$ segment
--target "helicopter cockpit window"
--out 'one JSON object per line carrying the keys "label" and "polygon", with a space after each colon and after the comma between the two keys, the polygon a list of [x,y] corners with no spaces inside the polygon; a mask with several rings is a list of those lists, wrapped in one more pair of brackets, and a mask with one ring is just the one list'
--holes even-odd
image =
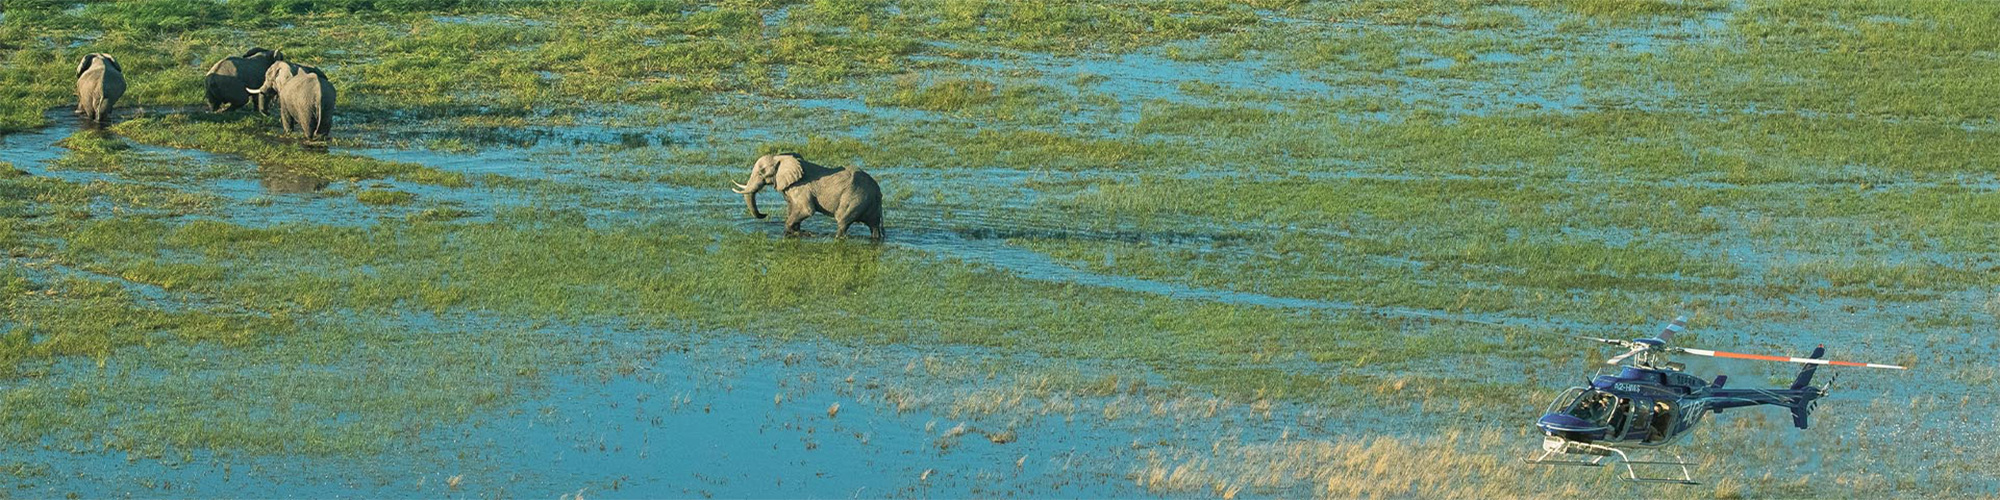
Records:
{"label": "helicopter cockpit window", "polygon": [[1619,399],[1607,393],[1596,391],[1580,390],[1573,396],[1567,392],[1563,395],[1573,398],[1571,403],[1564,408],[1564,412],[1581,419],[1600,424],[1606,424],[1610,422],[1613,410]]}
{"label": "helicopter cockpit window", "polygon": [[1559,412],[1565,412],[1570,408],[1575,405],[1577,401],[1588,389],[1583,387],[1572,387],[1567,389],[1552,401],[1546,412],[1550,413]]}

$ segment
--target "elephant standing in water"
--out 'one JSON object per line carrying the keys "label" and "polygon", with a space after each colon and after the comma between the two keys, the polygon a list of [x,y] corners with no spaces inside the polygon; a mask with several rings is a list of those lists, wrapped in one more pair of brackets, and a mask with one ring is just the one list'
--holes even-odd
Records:
{"label": "elephant standing in water", "polygon": [[210,112],[232,111],[250,102],[251,95],[247,90],[262,87],[265,75],[272,64],[284,59],[282,52],[253,47],[242,56],[234,56],[226,58],[212,66],[206,77],[206,99]]}
{"label": "elephant standing in water", "polygon": [[244,90],[248,93],[259,96],[274,89],[277,94],[278,115],[282,126],[287,133],[292,132],[295,123],[308,140],[322,139],[330,132],[337,93],[331,82],[316,68],[297,66],[298,71],[287,76],[278,85]]}
{"label": "elephant standing in water", "polygon": [[107,122],[112,108],[126,90],[126,86],[121,67],[111,55],[102,53],[93,53],[84,56],[78,67],[77,84],[78,105],[76,112],[98,123]]}
{"label": "elephant standing in water", "polygon": [[734,191],[743,195],[751,215],[760,219],[766,216],[757,209],[755,194],[768,183],[788,201],[785,228],[786,236],[797,236],[800,231],[800,223],[815,212],[834,216],[837,229],[835,237],[845,237],[852,223],[859,222],[869,225],[872,239],[880,241],[885,235],[882,223],[882,191],[872,176],[856,168],[834,169],[807,162],[795,152],[762,156],[753,164],[748,185],[739,183]]}

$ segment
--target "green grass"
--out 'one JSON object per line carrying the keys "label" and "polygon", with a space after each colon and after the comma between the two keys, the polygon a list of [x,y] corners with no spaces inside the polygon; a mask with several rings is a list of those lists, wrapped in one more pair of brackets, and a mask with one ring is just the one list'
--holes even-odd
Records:
{"label": "green grass", "polygon": [[270,129],[273,124],[264,117],[238,115],[228,116],[171,114],[163,116],[138,117],[118,124],[111,130],[138,141],[167,146],[240,156],[263,168],[306,173],[323,178],[348,180],[394,178],[414,182],[454,187],[467,187],[471,183],[463,174],[439,170],[417,164],[384,161],[355,155],[321,152],[281,142],[278,131]]}
{"label": "green grass", "polygon": [[[8,328],[0,331],[0,373],[17,382],[0,401],[0,441],[80,452],[110,450],[177,463],[188,463],[190,451],[206,449],[258,454],[362,456],[400,447],[433,428],[464,420],[522,394],[537,380],[517,375],[536,372],[577,349],[556,335],[515,328],[482,329],[478,332],[433,332],[417,337],[389,324],[341,324],[276,310],[269,315],[168,310],[149,305],[116,284],[96,279],[37,277],[12,264],[0,268]],[[220,274],[219,268],[168,266],[157,270],[134,270],[132,280]],[[325,368],[295,371],[283,367],[303,365]]]}
{"label": "green grass", "polygon": [[370,189],[356,192],[355,196],[358,202],[368,205],[397,205],[406,204],[414,200],[416,195],[407,192],[382,189]]}

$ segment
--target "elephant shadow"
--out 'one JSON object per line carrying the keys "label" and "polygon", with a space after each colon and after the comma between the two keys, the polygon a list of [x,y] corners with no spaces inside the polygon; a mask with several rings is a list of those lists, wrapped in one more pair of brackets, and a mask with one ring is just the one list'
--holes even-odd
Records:
{"label": "elephant shadow", "polygon": [[[817,231],[803,226],[793,234],[786,234],[783,220],[775,218],[758,219],[752,218],[737,221],[737,227],[741,229],[771,236],[798,239],[812,239],[832,236],[834,231]],[[733,209],[740,208],[732,204],[727,207]],[[809,219],[806,223],[814,222]],[[864,237],[859,239],[869,239]]]}

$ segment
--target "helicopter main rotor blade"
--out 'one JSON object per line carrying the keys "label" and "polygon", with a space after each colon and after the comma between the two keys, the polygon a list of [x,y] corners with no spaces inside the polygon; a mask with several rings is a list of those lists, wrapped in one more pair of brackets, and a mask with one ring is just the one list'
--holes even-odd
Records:
{"label": "helicopter main rotor blade", "polygon": [[1638,346],[1640,347],[1635,347],[1625,353],[1616,356],[1606,361],[1606,364],[1611,365],[1615,365],[1624,360],[1648,349],[1648,346]]}
{"label": "helicopter main rotor blade", "polygon": [[1894,365],[1827,360],[1823,359],[1760,355],[1687,348],[1677,348],[1678,351],[1698,355],[1714,357],[1800,363],[1826,365],[1863,367],[1907,370],[1907,367]]}
{"label": "helicopter main rotor blade", "polygon": [[1632,341],[1620,339],[1610,339],[1577,335],[1572,335],[1572,337],[1608,344],[1621,346],[1630,348],[1634,346]]}
{"label": "helicopter main rotor blade", "polygon": [[1671,342],[1675,334],[1685,331],[1687,318],[1683,315],[1678,316],[1663,328],[1663,330],[1655,337],[1667,342]]}

